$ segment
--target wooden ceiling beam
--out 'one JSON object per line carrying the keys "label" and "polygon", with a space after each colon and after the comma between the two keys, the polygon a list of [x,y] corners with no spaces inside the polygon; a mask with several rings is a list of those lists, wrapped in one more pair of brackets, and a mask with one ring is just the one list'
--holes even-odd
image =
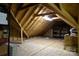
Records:
{"label": "wooden ceiling beam", "polygon": [[10,10],[11,15],[18,24],[27,37],[28,39],[29,37],[29,36],[25,30],[23,29],[21,25],[16,18],[12,10]]}
{"label": "wooden ceiling beam", "polygon": [[30,8],[21,20],[20,24],[23,26],[28,19],[36,8],[38,7],[36,6],[34,6]]}
{"label": "wooden ceiling beam", "polygon": [[[29,29],[28,31],[31,32],[31,31],[34,27],[34,26],[38,24],[38,23],[42,17],[41,15],[34,23]],[[45,6],[39,13],[41,13],[46,10]]]}
{"label": "wooden ceiling beam", "polygon": [[[52,26],[51,25],[50,22],[43,20],[43,19],[42,17],[36,26],[34,26],[34,27],[30,33],[29,36],[33,36],[38,35],[43,33],[47,30],[50,29],[48,28]],[[50,26],[49,26],[49,25],[50,25]]]}
{"label": "wooden ceiling beam", "polygon": [[[61,19],[73,27],[76,27],[78,25],[74,22],[74,19],[67,13],[68,12],[64,13],[54,4],[42,4],[51,10],[56,12],[56,13],[60,15],[58,16],[60,16],[65,19]],[[73,20],[72,22],[69,20]]]}
{"label": "wooden ceiling beam", "polygon": [[35,14],[36,16],[40,16],[51,15],[52,13],[52,15],[56,13],[54,12],[48,12],[50,13],[45,13],[39,14]]}
{"label": "wooden ceiling beam", "polygon": [[[32,22],[26,27],[26,30],[30,30],[29,29],[36,21],[39,17],[36,17],[32,20],[34,21],[30,21]],[[44,8],[42,7],[41,6],[37,14],[41,12],[40,11]]]}
{"label": "wooden ceiling beam", "polygon": [[20,27],[13,19],[9,22],[12,22],[10,24],[16,29],[20,31],[21,28]]}
{"label": "wooden ceiling beam", "polygon": [[59,4],[62,12],[64,13],[65,17],[69,23],[72,23],[76,28],[77,23],[74,18],[75,17],[73,17],[63,8],[63,4]]}
{"label": "wooden ceiling beam", "polygon": [[39,17],[36,21],[27,31],[29,34],[31,32],[34,27],[35,26],[36,26],[38,22],[39,22],[42,17]]}
{"label": "wooden ceiling beam", "polygon": [[40,20],[41,19],[43,18],[41,17],[40,16],[39,21],[35,24],[37,25],[34,24],[32,28],[31,29],[31,30],[26,31],[30,34],[28,35],[32,35],[33,32],[36,33],[34,32],[39,25],[41,25],[42,20]]}
{"label": "wooden ceiling beam", "polygon": [[78,55],[79,53],[79,11],[78,13],[78,21],[77,32],[77,38],[78,42],[76,43],[78,43],[77,48],[78,46],[77,52],[78,50]]}
{"label": "wooden ceiling beam", "polygon": [[19,9],[20,10],[22,10],[26,8],[32,7],[36,5],[38,5],[38,3],[31,3],[27,4]]}
{"label": "wooden ceiling beam", "polygon": [[35,17],[33,21],[25,28],[27,32],[29,30],[39,17]]}
{"label": "wooden ceiling beam", "polygon": [[10,10],[12,10],[15,16],[17,12],[17,4],[13,4],[15,3],[11,4]]}
{"label": "wooden ceiling beam", "polygon": [[18,11],[16,15],[16,17],[18,20],[20,22],[25,14],[28,10],[26,7],[25,9],[21,10]]}
{"label": "wooden ceiling beam", "polygon": [[26,23],[24,24],[23,28],[27,27],[33,20],[34,22],[35,14],[35,13],[38,14],[40,10],[40,9],[43,7],[39,5],[32,14],[28,19]]}

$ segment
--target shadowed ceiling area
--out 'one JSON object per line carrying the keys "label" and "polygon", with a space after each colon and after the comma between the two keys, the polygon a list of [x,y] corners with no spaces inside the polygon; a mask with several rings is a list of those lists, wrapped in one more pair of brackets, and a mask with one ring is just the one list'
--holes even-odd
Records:
{"label": "shadowed ceiling area", "polygon": [[51,3],[53,4],[47,4],[49,3],[45,4],[34,3],[36,4],[30,3],[20,3],[22,4],[18,3],[20,4],[0,4],[0,9],[1,7],[0,11],[6,13],[8,13],[8,17],[10,21],[10,25],[12,26],[19,31],[20,31],[22,30],[27,37],[30,37],[40,35],[44,33],[48,30],[53,26],[54,23],[55,25],[55,21],[63,21],[70,25],[71,26],[76,28],[78,19],[78,9],[76,8],[79,8],[79,4],[55,4]]}

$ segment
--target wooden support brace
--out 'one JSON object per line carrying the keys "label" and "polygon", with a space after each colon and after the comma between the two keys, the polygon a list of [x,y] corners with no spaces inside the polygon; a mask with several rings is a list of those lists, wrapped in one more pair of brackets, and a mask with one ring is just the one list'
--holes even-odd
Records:
{"label": "wooden support brace", "polygon": [[[39,18],[39,20],[36,24],[32,29],[32,30],[28,32],[30,36],[31,35],[34,35],[39,32],[36,31],[38,27],[42,24],[43,21],[42,18]],[[41,19],[41,20],[40,21],[40,19]]]}
{"label": "wooden support brace", "polygon": [[[41,18],[43,17],[41,16],[38,18],[37,19],[35,22],[28,31],[30,32],[32,29],[37,23],[40,19]],[[43,13],[41,12],[45,11],[46,8],[44,8],[38,13]]]}
{"label": "wooden support brace", "polygon": [[70,24],[71,22],[73,26],[74,24],[76,28],[77,24],[77,23],[73,17],[64,9],[62,4],[60,4],[60,7],[66,19]]}
{"label": "wooden support brace", "polygon": [[28,24],[35,18],[35,14],[37,14],[38,13],[41,6],[38,6],[32,14],[28,19],[26,23],[24,24],[23,28],[27,27]]}
{"label": "wooden support brace", "polygon": [[78,51],[77,50],[78,54],[79,56],[79,13],[78,15],[78,24],[77,28],[78,36],[78,47],[77,49]]}
{"label": "wooden support brace", "polygon": [[29,8],[28,9],[26,8],[17,12],[16,17],[18,20],[20,22],[25,14],[28,10]]}
{"label": "wooden support brace", "polygon": [[30,8],[27,12],[22,19],[20,23],[22,27],[25,23],[26,23],[28,19],[36,8],[36,6],[34,6]]}
{"label": "wooden support brace", "polygon": [[[30,29],[31,27],[36,21],[39,17],[36,17],[32,20],[34,21],[30,21],[32,22],[25,28],[26,30],[26,31]],[[43,7],[40,7],[40,8],[37,14],[40,12],[40,9],[41,11]]]}
{"label": "wooden support brace", "polygon": [[21,28],[21,41],[23,44],[23,32]]}
{"label": "wooden support brace", "polygon": [[25,6],[20,8],[20,10],[22,10],[26,8],[28,8],[39,4],[37,3],[31,4],[30,2],[30,4],[26,4]]}
{"label": "wooden support brace", "polygon": [[26,32],[22,27],[21,25],[16,18],[12,10],[10,10],[10,12],[12,16],[16,21],[21,28],[24,32],[26,34],[27,38],[29,38],[28,34]]}
{"label": "wooden support brace", "polygon": [[[62,10],[60,10],[55,4],[42,4],[51,10],[54,11],[60,16],[65,19],[67,19],[62,21],[64,21],[73,27],[75,27],[77,26],[76,22],[74,22],[74,20],[63,8],[63,10],[64,11],[66,12],[62,12]],[[72,22],[70,21],[72,18]],[[70,24],[71,23],[73,24]],[[73,25],[74,25],[75,26],[73,26]]]}

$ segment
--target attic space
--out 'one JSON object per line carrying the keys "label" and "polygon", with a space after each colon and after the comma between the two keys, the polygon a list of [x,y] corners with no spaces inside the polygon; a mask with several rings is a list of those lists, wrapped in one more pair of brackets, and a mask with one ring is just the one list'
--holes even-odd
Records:
{"label": "attic space", "polygon": [[[3,37],[1,35],[6,35],[6,36],[5,40],[9,40],[8,41],[4,43],[7,47],[8,46],[7,48],[2,47],[3,43],[2,45],[1,42],[0,43],[1,44],[0,46],[0,53],[3,53],[4,53],[4,54],[0,54],[0,55],[17,56],[75,56],[79,55],[79,23],[78,19],[79,21],[78,15],[79,17],[79,4],[77,3],[0,3],[0,13],[5,13],[4,14],[4,16],[3,16],[0,14],[0,17],[2,17],[4,18],[0,18],[0,22],[2,24],[1,22],[5,20],[4,19],[5,17],[6,21],[2,23],[6,23],[7,21],[6,29],[7,27],[7,33],[5,34],[3,34],[2,29],[3,31],[3,27],[4,26],[0,25],[0,42],[2,40],[3,40]],[[6,50],[6,54],[3,52],[5,51],[2,52],[2,49],[5,49]]]}

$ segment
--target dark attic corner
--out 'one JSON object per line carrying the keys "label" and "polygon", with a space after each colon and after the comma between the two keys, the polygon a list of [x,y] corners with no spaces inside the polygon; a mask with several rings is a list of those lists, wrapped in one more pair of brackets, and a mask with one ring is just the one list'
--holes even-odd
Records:
{"label": "dark attic corner", "polygon": [[0,3],[0,55],[3,56],[78,56],[79,54],[79,23],[78,18],[79,20],[78,16],[79,16],[78,14],[79,10],[78,11],[79,5],[78,3]]}

